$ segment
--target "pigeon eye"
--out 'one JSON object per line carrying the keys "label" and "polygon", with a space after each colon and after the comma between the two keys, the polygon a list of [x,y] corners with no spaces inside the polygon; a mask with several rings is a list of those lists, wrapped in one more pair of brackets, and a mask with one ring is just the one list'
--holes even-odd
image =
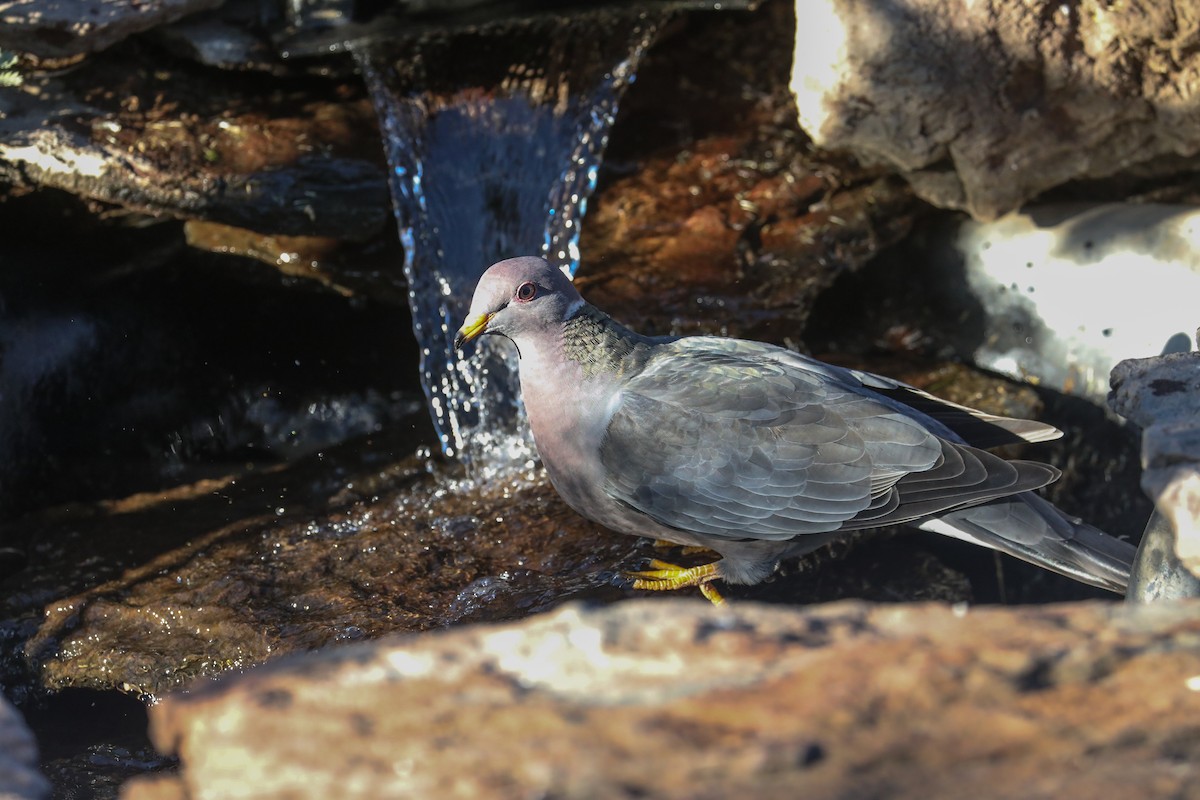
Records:
{"label": "pigeon eye", "polygon": [[537,286],[532,282],[525,282],[518,287],[515,295],[517,300],[523,302],[527,302],[533,299],[537,293]]}

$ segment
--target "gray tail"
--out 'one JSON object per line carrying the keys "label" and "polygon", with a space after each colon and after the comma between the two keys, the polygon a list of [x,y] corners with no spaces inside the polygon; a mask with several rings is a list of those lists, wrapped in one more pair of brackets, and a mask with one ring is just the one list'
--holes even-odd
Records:
{"label": "gray tail", "polygon": [[1008,554],[1087,584],[1124,594],[1128,585],[1136,548],[1062,512],[1052,504],[1031,492],[1025,492],[980,505],[960,509],[920,523],[917,527],[976,543]]}

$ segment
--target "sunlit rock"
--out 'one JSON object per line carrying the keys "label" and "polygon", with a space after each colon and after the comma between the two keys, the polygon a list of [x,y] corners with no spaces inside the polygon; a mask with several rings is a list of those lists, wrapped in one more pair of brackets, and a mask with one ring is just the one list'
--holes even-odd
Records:
{"label": "sunlit rock", "polygon": [[1165,157],[1192,156],[1200,149],[1200,108],[1194,103],[1200,72],[1200,35],[1189,0],[1153,3],[1115,3],[1099,0],[1065,3],[1054,0],[998,0],[972,3],[950,0],[887,3],[874,0],[798,0],[793,84],[802,125],[820,146],[849,150],[867,160],[887,162],[903,172],[921,196],[939,206],[966,210],[978,219],[995,219],[1048,189],[1073,179],[1106,177]]}
{"label": "sunlit rock", "polygon": [[1104,604],[1005,609],[928,606],[884,607],[845,602],[802,611],[742,603],[721,611],[702,602],[628,602],[602,610],[571,606],[512,625],[478,626],[334,649],[286,661],[167,699],[151,710],[152,737],[158,747],[182,758],[178,776],[126,785],[124,798],[379,798],[643,797],[650,798],[786,797],[827,798],[1011,798],[1175,797],[1200,777],[1200,746],[1193,732],[1200,704],[1196,605],[1139,607]]}
{"label": "sunlit rock", "polygon": [[19,713],[0,695],[0,800],[39,800],[49,795],[50,786],[37,769],[37,748],[32,734],[26,727]]}
{"label": "sunlit rock", "polygon": [[[1171,510],[1173,518],[1169,518],[1158,508],[1152,513],[1144,531],[1132,569],[1126,596],[1128,602],[1150,602],[1200,596],[1200,578],[1189,569],[1187,560],[1194,561],[1195,555],[1191,552],[1197,540],[1193,524],[1198,515],[1196,507],[1189,508],[1186,499],[1182,503],[1173,488],[1188,489],[1195,494],[1198,483],[1195,472],[1184,473],[1177,487],[1175,483],[1157,497],[1157,506]],[[1177,528],[1182,532],[1176,536]]]}
{"label": "sunlit rock", "polygon": [[[1139,565],[1139,570],[1149,574],[1167,574],[1180,565],[1200,579],[1200,352],[1194,351],[1144,359],[1123,361],[1113,370],[1110,403],[1113,409],[1142,428],[1143,489],[1155,500],[1161,518],[1157,523],[1162,541],[1172,541],[1173,550],[1158,544],[1144,557],[1156,559],[1154,566]],[[1183,578],[1178,593],[1193,596],[1200,594],[1200,581],[1188,581]],[[1156,599],[1158,592],[1151,587],[1140,587],[1141,599]]]}
{"label": "sunlit rock", "polygon": [[990,223],[967,223],[957,232],[953,246],[961,256],[963,276],[959,306],[969,313],[968,323],[959,330],[958,350],[985,368],[1102,403],[1108,392],[1110,371],[1120,360],[1190,350],[1190,332],[1196,327],[1200,278],[1200,215],[1193,206],[1112,204],[1086,207],[1035,207]]}

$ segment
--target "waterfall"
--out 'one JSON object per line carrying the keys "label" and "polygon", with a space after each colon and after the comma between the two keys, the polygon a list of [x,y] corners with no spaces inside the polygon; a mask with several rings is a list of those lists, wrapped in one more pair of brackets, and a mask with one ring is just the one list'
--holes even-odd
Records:
{"label": "waterfall", "polygon": [[580,226],[620,99],[666,15],[593,11],[565,16],[547,15],[431,34],[407,41],[361,44],[353,49],[374,100],[386,143],[394,207],[403,241],[414,332],[422,349],[421,376],[444,453],[461,457],[476,477],[532,459],[531,441],[518,400],[515,356],[507,342],[484,338],[467,357],[453,352],[452,337],[463,320],[481,272],[498,259],[538,253],[573,276],[578,263]]}

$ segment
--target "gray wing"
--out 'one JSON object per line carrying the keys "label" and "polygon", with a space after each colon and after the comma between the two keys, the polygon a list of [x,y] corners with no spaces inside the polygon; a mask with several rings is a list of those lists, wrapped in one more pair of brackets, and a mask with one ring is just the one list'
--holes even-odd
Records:
{"label": "gray wing", "polygon": [[626,380],[600,452],[609,495],[670,527],[730,539],[788,539],[799,535],[902,522],[1042,485],[1058,476],[1052,468],[1005,460],[935,436],[920,421],[866,390],[858,380],[838,381],[837,376],[803,368],[803,363],[777,357],[783,350],[759,343],[696,337],[660,345],[639,374]]}
{"label": "gray wing", "polygon": [[770,356],[775,360],[824,375],[833,381],[867,390],[885,401],[908,410],[933,421],[934,427],[944,426],[954,439],[978,448],[992,447],[1023,442],[1042,442],[1060,438],[1063,434],[1056,427],[1038,421],[998,416],[936,397],[901,381],[874,373],[831,365],[806,356],[779,348],[771,348]]}

